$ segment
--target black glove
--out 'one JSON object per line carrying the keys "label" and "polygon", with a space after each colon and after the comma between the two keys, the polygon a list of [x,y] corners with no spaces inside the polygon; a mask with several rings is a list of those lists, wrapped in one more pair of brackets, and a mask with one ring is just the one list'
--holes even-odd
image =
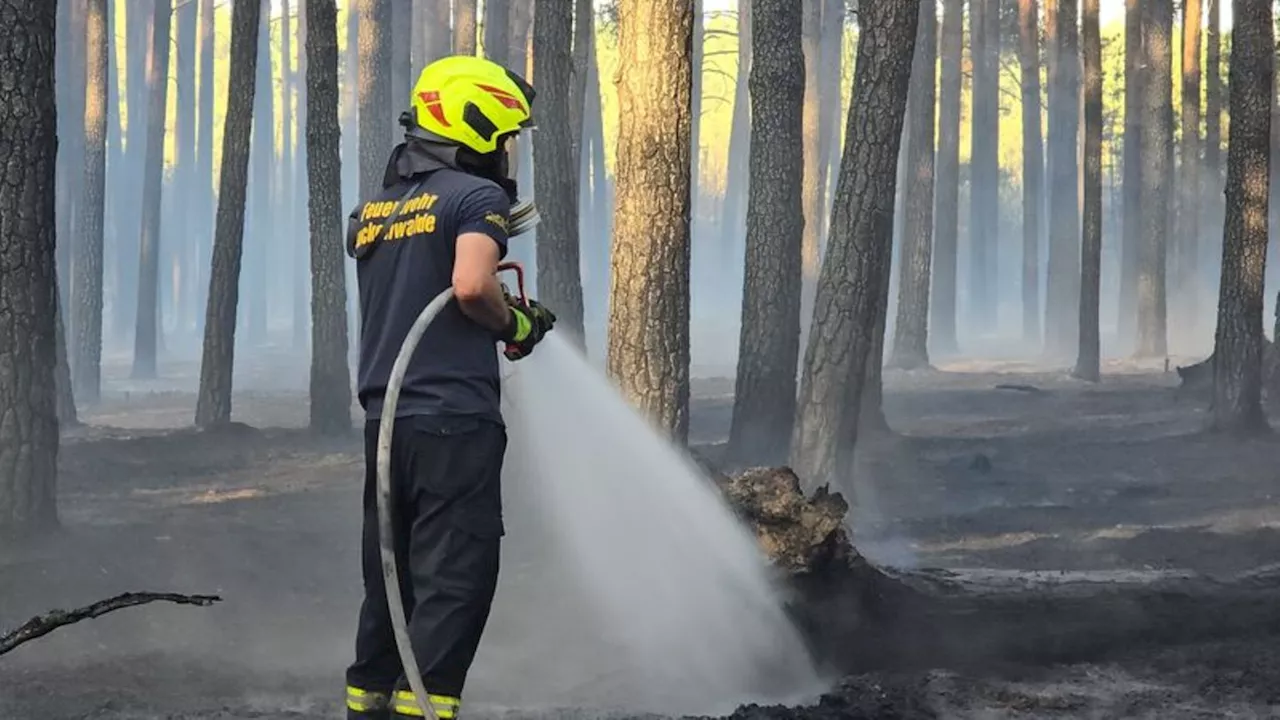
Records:
{"label": "black glove", "polygon": [[554,326],[557,317],[549,310],[534,300],[519,301],[508,295],[508,302],[511,314],[510,324],[500,339],[505,343],[504,354],[508,360],[515,361],[528,356],[536,346]]}

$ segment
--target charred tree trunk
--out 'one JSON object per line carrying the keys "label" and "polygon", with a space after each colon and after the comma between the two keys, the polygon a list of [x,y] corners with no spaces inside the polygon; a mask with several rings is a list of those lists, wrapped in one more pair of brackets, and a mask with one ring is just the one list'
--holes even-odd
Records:
{"label": "charred tree trunk", "polygon": [[478,4],[477,0],[454,0],[453,17],[453,46],[455,54],[466,55],[477,55],[477,26]]}
{"label": "charred tree trunk", "polygon": [[219,193],[199,390],[194,424],[202,428],[230,423],[236,324],[250,150],[256,89],[261,2],[235,2],[232,9],[231,66],[224,129]]}
{"label": "charred tree trunk", "polygon": [[917,39],[911,74],[913,79],[908,105],[907,167],[905,200],[906,206],[900,254],[899,290],[893,347],[890,362],[895,367],[909,369],[928,367],[927,334],[930,274],[933,233],[937,52],[938,43],[936,3],[931,0],[922,0]]}
{"label": "charred tree trunk", "polygon": [[943,0],[944,8],[940,42],[941,74],[939,101],[939,140],[936,171],[935,200],[935,244],[932,270],[929,331],[934,356],[958,353],[956,318],[959,212],[959,146],[961,111],[964,0]]}
{"label": "charred tree trunk", "polygon": [[1047,12],[1055,13],[1046,42],[1050,43],[1048,142],[1049,164],[1049,238],[1045,327],[1046,349],[1051,357],[1066,358],[1077,354],[1079,310],[1080,247],[1078,151],[1079,131],[1079,51],[1077,23],[1077,0],[1058,0],[1046,4]]}
{"label": "charred tree trunk", "polygon": [[1019,0],[1019,53],[1021,77],[1022,138],[1023,142],[1022,233],[1022,323],[1024,340],[1039,346],[1041,341],[1040,276],[1040,242],[1042,233],[1044,202],[1044,154],[1042,128],[1040,68],[1039,9],[1038,0]]}
{"label": "charred tree trunk", "polygon": [[360,172],[359,193],[361,199],[371,198],[380,191],[387,154],[393,146],[392,121],[397,113],[387,111],[392,107],[390,93],[390,0],[359,0],[359,168]]}
{"label": "charred tree trunk", "polygon": [[156,377],[159,324],[159,270],[161,196],[164,167],[164,144],[167,102],[171,5],[170,0],[156,0],[147,76],[148,92],[146,151],[142,188],[142,201],[138,271],[138,293],[132,378],[147,379]]}
{"label": "charred tree trunk", "polygon": [[750,178],[747,214],[747,238],[739,350],[728,454],[745,465],[776,464],[786,459],[795,418],[796,374],[799,351],[802,266],[801,248],[806,219],[803,214],[802,189],[804,166],[803,108],[807,82],[800,13],[780,0],[754,0],[752,9],[751,124]]}
{"label": "charred tree trunk", "polygon": [[691,163],[693,6],[692,0],[620,0],[619,56],[648,59],[646,63],[623,63],[618,69],[619,125],[616,162],[617,188],[607,349],[607,370],[627,398],[656,425],[666,429],[681,444],[688,433]]}
{"label": "charred tree trunk", "polygon": [[81,403],[91,405],[99,402],[101,391],[101,374],[106,160],[108,65],[108,55],[114,48],[110,41],[110,22],[106,0],[89,0],[86,6],[86,35],[84,41],[87,59],[84,109],[85,157],[83,192],[77,207],[74,277],[71,293],[71,307],[73,391]]}
{"label": "charred tree trunk", "polygon": [[1123,181],[1124,207],[1118,329],[1122,341],[1128,343],[1136,335],[1137,321],[1137,296],[1139,255],[1142,244],[1142,194],[1143,132],[1142,113],[1143,81],[1146,76],[1146,63],[1143,44],[1142,18],[1145,0],[1126,0],[1124,78],[1125,85],[1124,104]]}
{"label": "charred tree trunk", "polygon": [[1201,315],[1195,277],[1199,252],[1201,177],[1200,160],[1201,80],[1200,76],[1201,30],[1201,0],[1183,0],[1182,83],[1181,112],[1181,160],[1179,165],[1176,250],[1174,268],[1175,304],[1180,323],[1192,328],[1198,328],[1198,320]]}
{"label": "charred tree trunk", "polygon": [[5,21],[0,24],[0,87],[5,88],[6,101],[0,104],[0,140],[5,160],[0,166],[0,282],[0,359],[6,370],[0,373],[0,404],[7,418],[0,426],[0,532],[7,534],[35,534],[57,526],[56,480],[59,439],[55,381],[56,346],[55,207],[57,128],[55,81],[56,4],[41,0],[8,0],[3,4]]}
{"label": "charred tree trunk", "polygon": [[1275,49],[1272,3],[1268,0],[1238,0],[1233,4],[1232,47],[1229,71],[1231,134],[1228,148],[1224,240],[1213,370],[1214,376],[1213,427],[1237,434],[1255,434],[1268,429],[1261,405],[1264,284],[1268,237],[1270,176],[1271,94],[1257,89],[1274,87]]}
{"label": "charred tree trunk", "polygon": [[542,217],[536,245],[537,285],[541,300],[556,313],[559,323],[580,346],[584,341],[582,285],[580,271],[578,200],[578,171],[572,136],[571,107],[574,83],[573,42],[574,5],[567,2],[542,2],[535,5],[536,18],[533,45],[536,77],[540,91],[537,98],[540,130],[532,134],[536,202]]}
{"label": "charred tree trunk", "polygon": [[1143,76],[1142,131],[1142,243],[1139,258],[1137,353],[1138,357],[1164,357],[1167,351],[1166,302],[1166,264],[1170,198],[1168,145],[1172,142],[1172,85],[1171,66],[1172,0],[1146,0],[1143,16],[1143,44],[1147,70]]}
{"label": "charred tree trunk", "polygon": [[198,186],[196,201],[199,210],[192,228],[195,235],[196,249],[194,260],[196,271],[193,275],[193,294],[196,334],[204,336],[204,309],[206,305],[212,242],[212,227],[215,207],[213,149],[214,62],[215,48],[215,9],[213,0],[200,0],[199,51],[199,117],[196,154]]}
{"label": "charred tree trunk", "polygon": [[821,261],[820,237],[822,206],[819,165],[820,153],[820,108],[819,80],[821,73],[819,62],[821,0],[802,0],[802,43],[805,65],[805,88],[803,104],[803,205],[804,230],[802,244],[803,278],[801,316],[802,326],[807,327],[810,323]]}
{"label": "charred tree trunk", "polygon": [[860,6],[860,35],[844,152],[834,200],[832,232],[818,285],[813,323],[808,340],[791,451],[792,466],[810,483],[838,482],[850,477],[867,365],[880,359],[870,357],[874,346],[885,265],[890,261],[896,171],[919,15],[919,0],[885,0]]}
{"label": "charred tree trunk", "polygon": [[1099,15],[1099,0],[1083,0],[1084,120],[1084,143],[1083,226],[1081,264],[1081,285],[1079,307],[1079,346],[1074,376],[1091,381],[1099,381],[1100,369],[1099,306],[1102,229],[1102,191],[1101,180],[1103,101],[1103,85]]}
{"label": "charred tree trunk", "polygon": [[983,332],[994,328],[996,323],[997,296],[994,270],[998,246],[999,158],[999,61],[1000,49],[999,26],[999,0],[970,0],[971,50],[973,65],[969,236],[970,240],[970,266],[969,317],[974,331]]}
{"label": "charred tree trunk", "polygon": [[323,435],[342,435],[351,431],[351,382],[348,361],[348,335],[342,228],[337,23],[337,12],[334,0],[305,0],[307,26],[305,43],[306,67],[306,160],[310,203],[311,293],[312,340],[310,382],[310,429]]}

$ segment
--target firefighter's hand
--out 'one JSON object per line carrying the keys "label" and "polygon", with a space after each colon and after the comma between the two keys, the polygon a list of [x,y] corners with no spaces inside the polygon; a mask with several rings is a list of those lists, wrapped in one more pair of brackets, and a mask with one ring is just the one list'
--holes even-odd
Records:
{"label": "firefighter's hand", "polygon": [[512,318],[508,331],[502,339],[505,343],[504,354],[507,359],[513,361],[522,359],[532,353],[533,349],[555,325],[556,317],[550,310],[533,300],[521,302],[509,299]]}

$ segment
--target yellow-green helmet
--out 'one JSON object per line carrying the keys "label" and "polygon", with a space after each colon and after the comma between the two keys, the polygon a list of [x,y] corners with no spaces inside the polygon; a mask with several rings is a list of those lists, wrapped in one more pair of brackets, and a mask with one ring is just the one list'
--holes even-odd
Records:
{"label": "yellow-green helmet", "polygon": [[535,92],[524,79],[500,65],[484,58],[466,55],[458,55],[440,59],[425,67],[414,86],[411,100],[413,120],[419,128],[444,140],[456,143],[481,154],[491,153],[497,149],[502,138],[532,125],[531,105]]}

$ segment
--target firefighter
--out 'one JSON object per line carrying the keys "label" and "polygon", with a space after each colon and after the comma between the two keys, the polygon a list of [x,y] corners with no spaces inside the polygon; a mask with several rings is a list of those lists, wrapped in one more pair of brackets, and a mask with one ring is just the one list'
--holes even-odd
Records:
{"label": "firefighter", "polygon": [[507,440],[499,405],[498,342],[506,343],[506,356],[514,360],[527,356],[554,324],[556,316],[536,302],[512,300],[494,275],[507,250],[509,211],[518,195],[509,174],[508,142],[529,126],[534,90],[521,76],[479,57],[455,56],[436,61],[423,70],[413,90],[410,111],[401,115],[406,140],[392,151],[379,194],[355,209],[349,218],[347,251],[356,258],[361,321],[358,399],[366,414],[362,552],[364,598],[358,621],[355,660],[347,672],[347,718],[365,720],[423,716],[403,673],[393,636],[380,562],[376,494],[376,459],[378,426],[391,367],[410,326],[435,295],[452,286],[456,297],[429,327],[405,377],[397,408],[391,472],[397,559],[412,646],[435,714],[445,720],[456,718],[465,681],[488,617],[498,575],[500,537],[504,534],[499,479]]}

